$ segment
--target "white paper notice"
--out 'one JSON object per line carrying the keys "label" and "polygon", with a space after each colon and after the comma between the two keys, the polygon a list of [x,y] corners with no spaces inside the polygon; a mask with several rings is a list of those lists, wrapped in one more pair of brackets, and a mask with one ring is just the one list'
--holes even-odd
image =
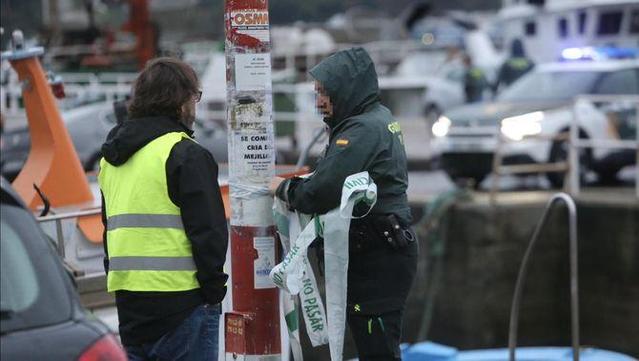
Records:
{"label": "white paper notice", "polygon": [[271,89],[271,59],[269,53],[258,53],[254,54],[235,54],[235,71],[236,91],[243,91],[266,90]]}
{"label": "white paper notice", "polygon": [[261,182],[261,177],[270,177],[273,176],[266,173],[274,166],[274,154],[273,150],[274,144],[273,135],[266,132],[257,132],[249,134],[246,132],[235,132],[231,138],[235,151],[230,157],[234,161],[233,165],[234,175],[245,180],[249,180],[253,182]]}
{"label": "white paper notice", "polygon": [[258,258],[254,260],[254,289],[261,289],[274,288],[276,287],[269,277],[269,274],[274,266],[276,261],[275,256],[275,241],[273,237],[254,237],[254,248],[258,254]]}

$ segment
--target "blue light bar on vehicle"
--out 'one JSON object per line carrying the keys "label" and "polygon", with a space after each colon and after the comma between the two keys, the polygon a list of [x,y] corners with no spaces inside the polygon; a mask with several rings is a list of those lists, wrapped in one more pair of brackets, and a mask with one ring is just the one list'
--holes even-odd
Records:
{"label": "blue light bar on vehicle", "polygon": [[611,47],[594,47],[568,48],[564,49],[561,54],[561,60],[573,61],[576,60],[594,60],[617,59],[633,59],[638,57],[639,49],[633,48],[622,48],[609,46]]}

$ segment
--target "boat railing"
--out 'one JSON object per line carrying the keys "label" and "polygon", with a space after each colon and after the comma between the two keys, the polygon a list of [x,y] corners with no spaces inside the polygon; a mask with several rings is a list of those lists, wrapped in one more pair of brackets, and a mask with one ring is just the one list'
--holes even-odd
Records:
{"label": "boat railing", "polygon": [[[65,102],[73,102],[75,98],[79,100],[86,99],[91,99],[112,102],[116,100],[123,99],[131,93],[131,85],[136,75],[135,73],[105,73],[101,74],[95,73],[60,73],[58,74],[64,82]],[[2,100],[2,112],[10,116],[18,116],[24,113],[24,105],[22,101],[22,84],[18,79],[17,75],[12,69],[6,69],[6,79],[1,86]]]}

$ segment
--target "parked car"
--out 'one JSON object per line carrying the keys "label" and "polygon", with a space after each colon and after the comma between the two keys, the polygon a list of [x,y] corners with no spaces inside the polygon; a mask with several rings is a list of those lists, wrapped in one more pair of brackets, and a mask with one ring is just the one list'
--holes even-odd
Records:
{"label": "parked car", "polygon": [[[577,116],[579,138],[604,139],[634,139],[636,126],[636,104],[626,105],[625,110],[615,111],[616,106],[624,107],[621,99],[613,101],[611,106],[603,102],[581,101],[575,104],[573,99],[579,94],[612,95],[639,95],[639,60],[624,60],[562,62],[539,65],[496,97],[495,101],[467,105],[453,109],[441,116],[431,129],[436,139],[433,146],[440,155],[442,167],[452,179],[467,178],[474,179],[477,186],[492,170],[492,160],[497,146],[498,134],[509,140],[502,149],[504,164],[560,162],[567,158],[568,149],[566,140],[543,141],[526,138],[535,135],[557,135],[567,132],[573,117]],[[590,171],[595,171],[600,178],[610,179],[622,168],[634,163],[634,157],[628,155],[629,151],[621,151],[610,148],[581,148],[579,155],[583,177]],[[547,173],[551,185],[560,186],[563,182],[562,173]]]}
{"label": "parked car", "polygon": [[[84,169],[88,171],[97,169],[101,155],[100,148],[111,128],[117,124],[112,102],[100,102],[91,104],[83,105],[63,111],[61,115],[70,135]],[[2,135],[2,150],[0,154],[0,161],[2,165],[2,174],[9,179],[13,179],[19,172],[27,159],[30,147],[30,137],[27,125],[21,127],[8,130]],[[228,158],[227,149],[227,138],[226,131],[216,123],[197,120],[194,126],[196,140],[211,152],[218,163],[226,163]]]}
{"label": "parked car", "polygon": [[0,240],[1,250],[0,335],[0,357],[3,361],[20,360],[79,360],[83,361],[96,360],[126,360],[126,356],[118,341],[105,325],[81,306],[70,276],[63,266],[55,251],[52,243],[42,231],[37,222],[4,178],[0,178],[1,195],[0,200],[1,215]]}
{"label": "parked car", "polygon": [[[423,90],[419,96],[419,110],[426,118],[427,124],[432,125],[442,113],[465,103],[465,98],[463,87],[465,71],[460,55],[451,55],[442,49],[441,51],[419,52],[409,55],[400,63],[395,71],[393,79],[396,84],[391,84],[398,88],[402,85],[406,88],[415,88],[417,84]],[[406,94],[401,94],[397,102],[397,107],[399,111],[406,107]],[[380,86],[383,90],[385,78],[380,78]],[[486,92],[486,96],[490,96],[490,92]]]}

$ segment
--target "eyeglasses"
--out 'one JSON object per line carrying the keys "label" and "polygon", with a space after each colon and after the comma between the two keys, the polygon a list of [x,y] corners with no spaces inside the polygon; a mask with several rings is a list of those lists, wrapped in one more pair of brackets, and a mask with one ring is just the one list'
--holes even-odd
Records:
{"label": "eyeglasses", "polygon": [[194,99],[196,102],[200,102],[202,95],[202,91],[200,90],[199,89],[195,95],[194,94]]}

